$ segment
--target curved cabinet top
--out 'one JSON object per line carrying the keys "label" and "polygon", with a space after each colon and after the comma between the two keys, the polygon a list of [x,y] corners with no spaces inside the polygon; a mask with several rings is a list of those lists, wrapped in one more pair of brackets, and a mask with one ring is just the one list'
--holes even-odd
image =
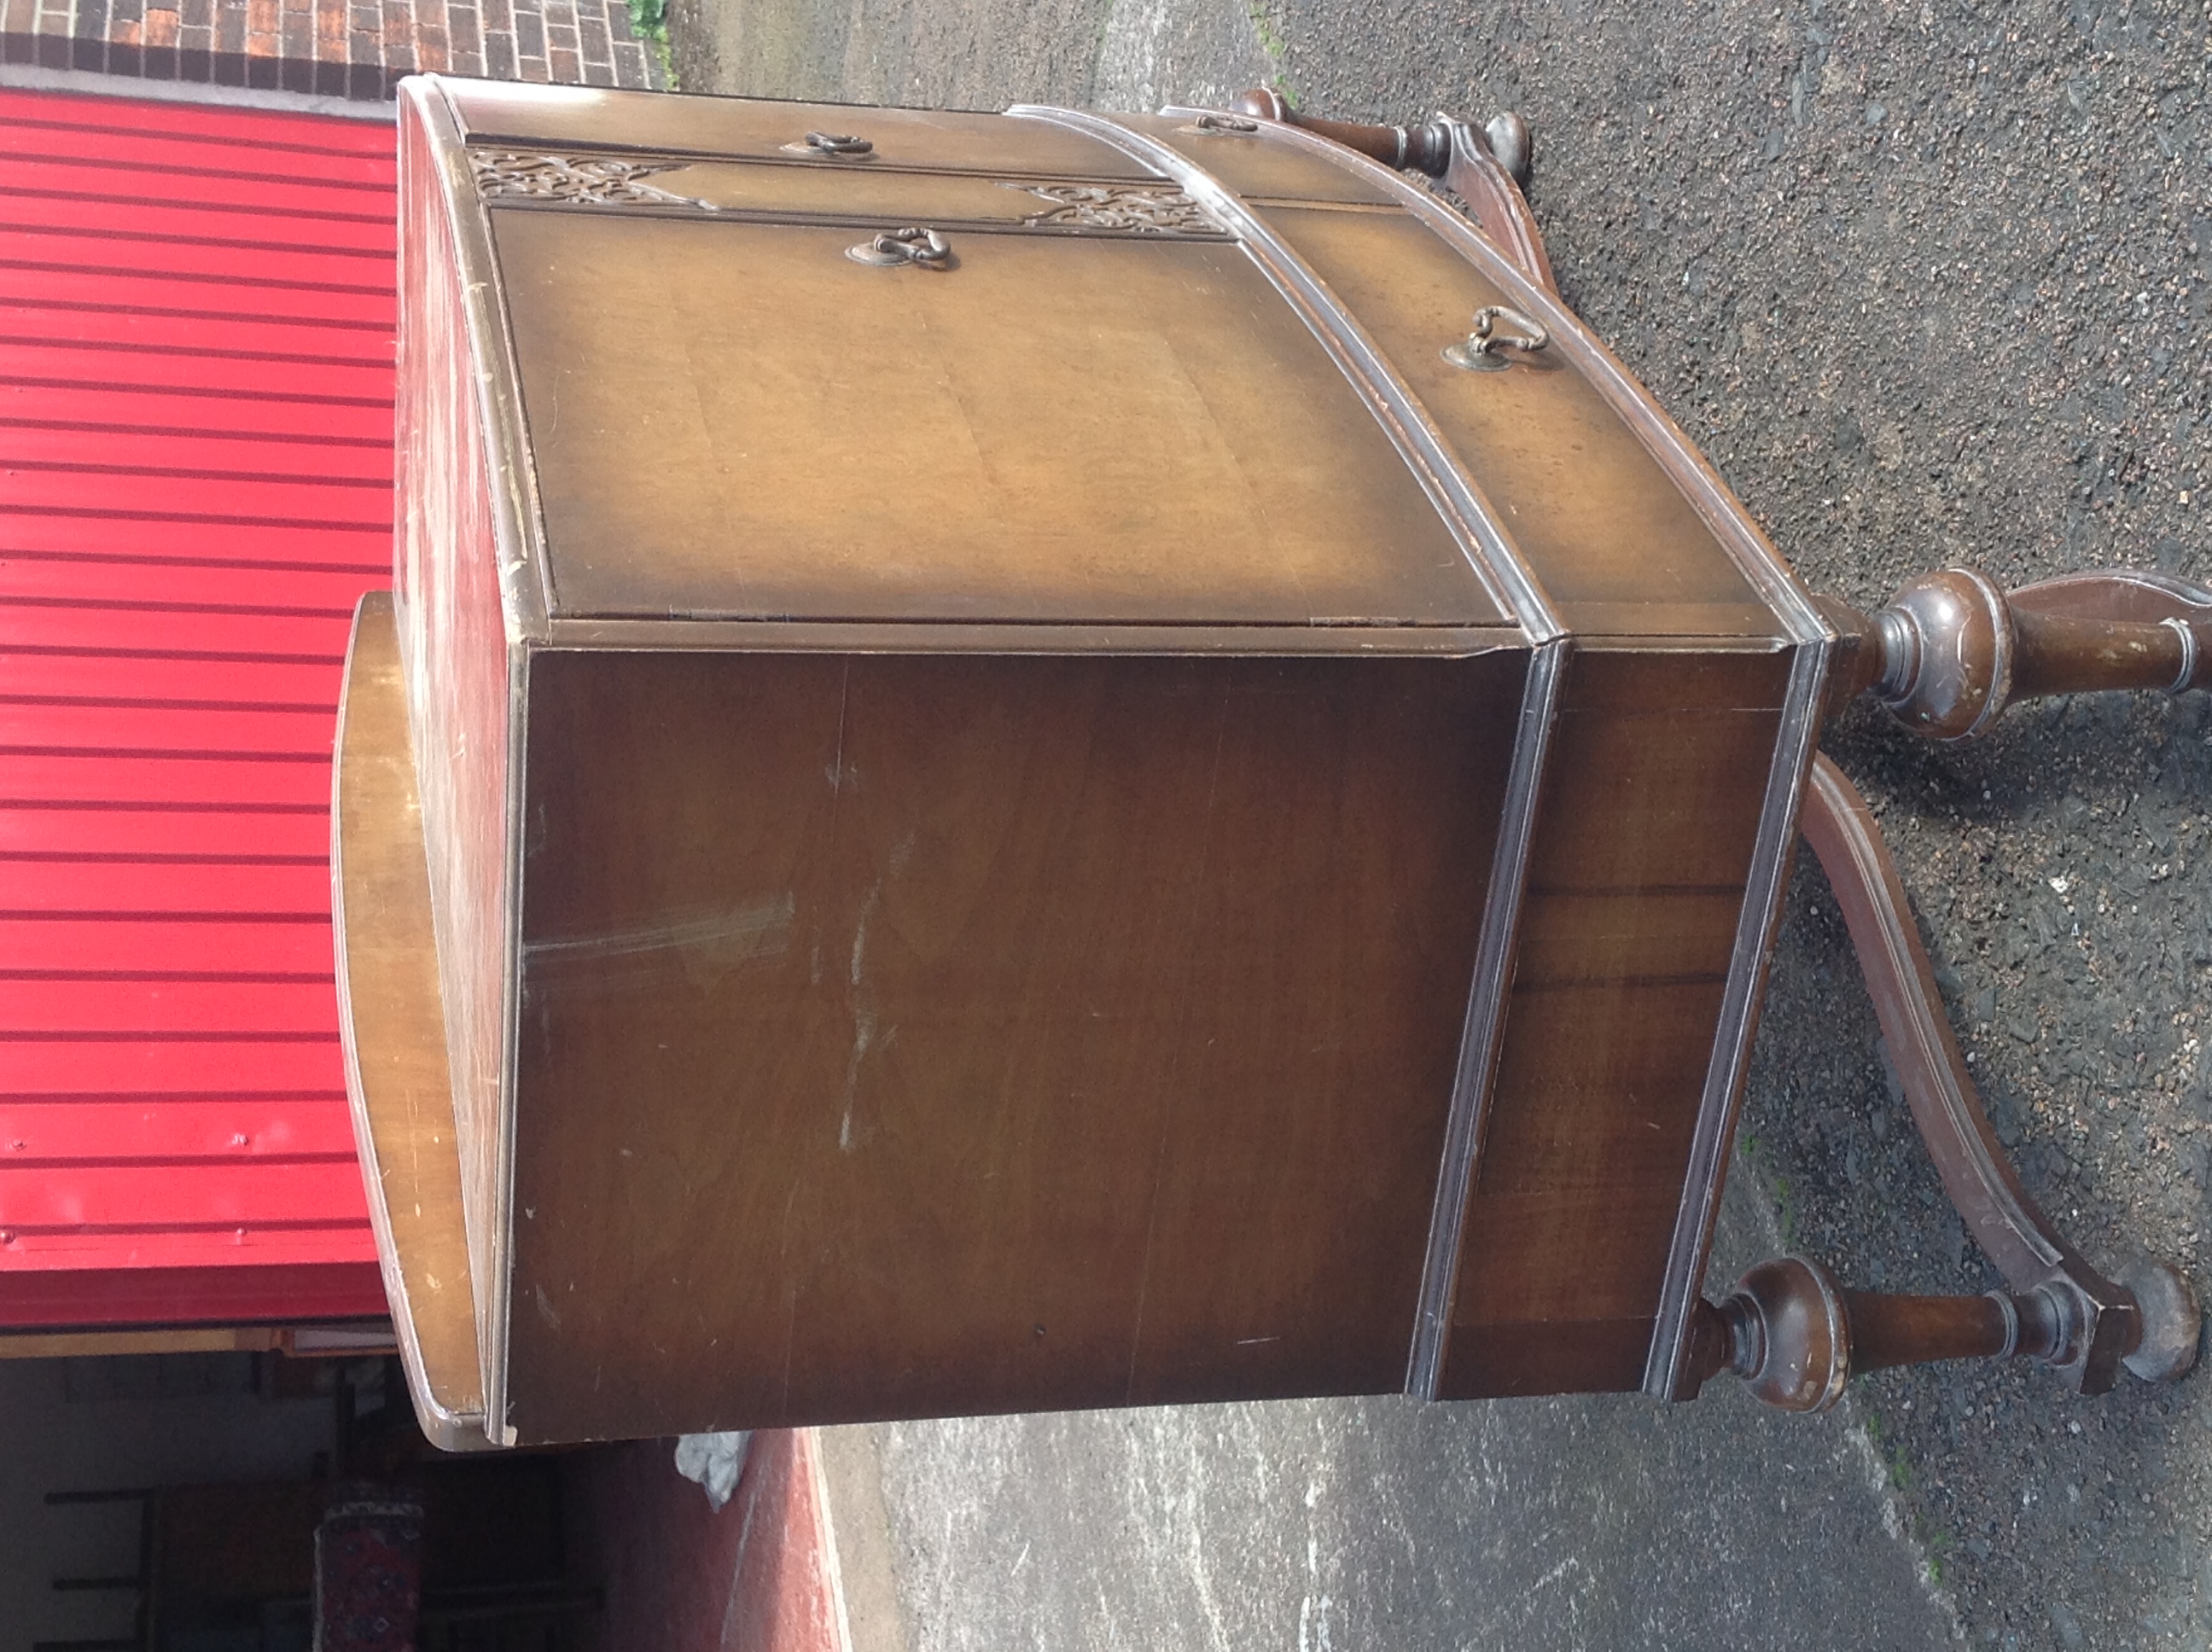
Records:
{"label": "curved cabinet top", "polygon": [[[1484,259],[1387,168],[1292,133],[1209,130],[1188,118],[922,112],[423,79],[405,103],[448,159],[438,173],[457,228],[489,276],[476,350],[495,408],[494,447],[514,463],[531,598],[516,627],[656,624],[665,646],[717,646],[684,626],[765,621],[865,624],[1337,629],[1378,635],[1439,629],[1784,646],[1816,638],[1779,560],[1689,445],[1555,299]],[[1479,309],[1498,303],[1542,314],[1553,346],[1490,374],[1446,365]]]}

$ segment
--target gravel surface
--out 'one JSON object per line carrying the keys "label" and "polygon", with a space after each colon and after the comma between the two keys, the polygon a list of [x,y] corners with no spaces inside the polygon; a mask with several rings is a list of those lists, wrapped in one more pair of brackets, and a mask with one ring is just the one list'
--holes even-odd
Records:
{"label": "gravel surface", "polygon": [[[1955,1641],[1956,1616],[1924,1576],[1924,1550],[1901,1528],[1909,1515],[1878,1449],[1846,1409],[1812,1424],[1760,1406],[1738,1384],[1719,1383],[1699,1404],[1667,1407],[1617,1395],[1433,1406],[1396,1398],[1203,1406],[902,1424],[873,1430],[910,1652],[1243,1652],[1254,1648],[1402,1652],[1771,1652],[1778,1646],[1928,1652]],[[1771,1212],[1741,1187],[1726,1200],[1717,1242],[1729,1270],[1774,1251]]]}
{"label": "gravel surface", "polygon": [[[2007,583],[2115,563],[2212,577],[2202,489],[2212,483],[2212,125],[2205,9],[2028,5],[1949,12],[1873,6],[1708,6],[1661,29],[1630,9],[1490,7],[1475,29],[1447,11],[1400,14],[1368,50],[1333,7],[1286,11],[1287,76],[1310,106],[1348,112],[1518,106],[1538,134],[1533,201],[1566,296],[1690,430],[1812,585],[1871,605],[1922,568],[1968,560]],[[2212,969],[2211,749],[2204,696],[2179,701],[2084,698],[2017,714],[1978,744],[1939,748],[1854,714],[1825,744],[1879,805],[1962,1036],[2027,1184],[2094,1261],[2147,1249],[2205,1282],[2212,1105],[2201,1049]],[[2203,1379],[2080,1400],[2038,1370],[1957,1365],[1875,1375],[1856,1386],[1929,1552],[1972,1637],[1997,1646],[2204,1647],[2212,1623],[2212,1403]],[[1951,1211],[1885,1068],[1869,1005],[1818,867],[1799,864],[1744,1123],[1745,1146],[1777,1200],[1787,1238],[1862,1287],[1946,1291],[1999,1284]]]}
{"label": "gravel surface", "polygon": [[[2203,4],[1763,5],[1440,4],[1215,0],[910,0],[817,15],[793,0],[678,0],[678,59],[689,87],[982,106],[1031,100],[1139,106],[1273,78],[1308,109],[1362,118],[1521,109],[1536,134],[1531,197],[1565,295],[1694,436],[1811,584],[1870,607],[1919,570],[1964,560],[2011,584],[2079,568],[2124,563],[2212,580],[2205,490],[2212,488],[2212,45]],[[1854,712],[1825,743],[1875,803],[1919,912],[1955,1020],[2027,1184],[2095,1262],[2147,1250],[2210,1285],[2212,1099],[2203,1050],[2212,963],[2212,722],[2203,698],[2060,701],[2014,714],[1976,745],[1934,747]],[[1876,1375],[1853,1386],[1919,1544],[1977,1645],[2203,1648],[2212,1639],[2212,1400],[2204,1379],[2075,1400],[2039,1370],[1954,1366]],[[1742,1146],[1786,1237],[1857,1286],[1952,1292],[1998,1283],[1948,1208],[1888,1074],[1833,903],[1808,856],[1798,866],[1747,1105]]]}

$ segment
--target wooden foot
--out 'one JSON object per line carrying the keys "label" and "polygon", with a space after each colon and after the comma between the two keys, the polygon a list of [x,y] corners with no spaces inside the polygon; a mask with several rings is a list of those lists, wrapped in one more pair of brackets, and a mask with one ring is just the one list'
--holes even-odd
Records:
{"label": "wooden foot", "polygon": [[1841,1290],[1819,1263],[1791,1256],[1759,1264],[1746,1274],[1733,1294],[1717,1304],[1701,1301],[1692,1328],[1692,1383],[1697,1386],[1724,1370],[1747,1380],[1757,1399],[1792,1412],[1820,1412],[1835,1403],[1850,1375],[1878,1369],[1954,1358],[2021,1357],[2063,1366],[2074,1357],[2081,1326],[2061,1294],[2048,1290],[1970,1297],[1902,1296]]}
{"label": "wooden foot", "polygon": [[1911,1113],[1954,1204],[2011,1290],[1985,1297],[1889,1297],[1841,1291],[1818,1265],[1794,1258],[1755,1267],[1724,1303],[1700,1304],[1692,1369],[1695,1382],[1726,1369],[1749,1378],[1761,1398],[1790,1410],[1818,1410],[1832,1403],[1851,1370],[1952,1357],[2014,1355],[2040,1359],[2087,1394],[2109,1390],[2122,1364],[2146,1380],[2173,1380],[2193,1365],[2203,1322],[2193,1291],[2178,1272],[2144,1261],[2116,1280],[2100,1273],[2066,1242],[2025,1191],[1996,1140],[1947,1018],[1896,871],[1862,797],[1827,757],[1816,756],[1800,823],[1840,903]]}
{"label": "wooden foot", "polygon": [[1547,255],[1520,185],[1527,178],[1531,150],[1528,125],[1517,113],[1497,115],[1480,133],[1467,123],[1442,114],[1421,127],[1374,125],[1323,119],[1300,114],[1273,90],[1262,88],[1242,93],[1232,106],[1241,115],[1306,130],[1397,169],[1419,171],[1440,181],[1467,204],[1480,228],[1530,281],[1549,291],[1557,291]]}
{"label": "wooden foot", "polygon": [[2212,592],[2160,575],[2121,570],[2071,574],[2005,593],[1973,569],[1951,568],[1917,580],[1871,619],[1839,604],[1826,604],[1844,635],[1849,660],[1838,682],[1844,698],[1870,689],[1908,726],[1938,738],[1965,738],[1984,731],[2008,704],[2044,695],[2119,689],[2180,691],[2212,683]]}

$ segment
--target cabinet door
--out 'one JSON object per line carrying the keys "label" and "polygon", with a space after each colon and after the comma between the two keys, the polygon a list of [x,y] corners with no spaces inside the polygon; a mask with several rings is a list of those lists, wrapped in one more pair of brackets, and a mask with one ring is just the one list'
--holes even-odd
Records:
{"label": "cabinet door", "polygon": [[1048,234],[1018,225],[955,231],[949,268],[872,267],[847,256],[868,229],[586,208],[492,211],[546,534],[552,611],[561,616],[1487,625],[1504,621],[1419,484],[1316,337],[1234,240],[1212,234]]}

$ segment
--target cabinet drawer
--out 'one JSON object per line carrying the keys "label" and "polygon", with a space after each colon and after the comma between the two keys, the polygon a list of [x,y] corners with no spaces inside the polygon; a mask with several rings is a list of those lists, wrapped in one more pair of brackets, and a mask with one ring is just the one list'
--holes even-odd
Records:
{"label": "cabinet drawer", "polygon": [[[512,140],[530,148],[564,143],[589,147],[773,161],[823,171],[901,168],[1112,179],[1154,177],[1141,163],[1087,136],[1038,121],[993,114],[709,98],[676,98],[659,94],[499,82],[441,81],[471,145]],[[804,143],[809,131],[860,137],[873,144],[865,159],[848,159],[811,154]]]}

